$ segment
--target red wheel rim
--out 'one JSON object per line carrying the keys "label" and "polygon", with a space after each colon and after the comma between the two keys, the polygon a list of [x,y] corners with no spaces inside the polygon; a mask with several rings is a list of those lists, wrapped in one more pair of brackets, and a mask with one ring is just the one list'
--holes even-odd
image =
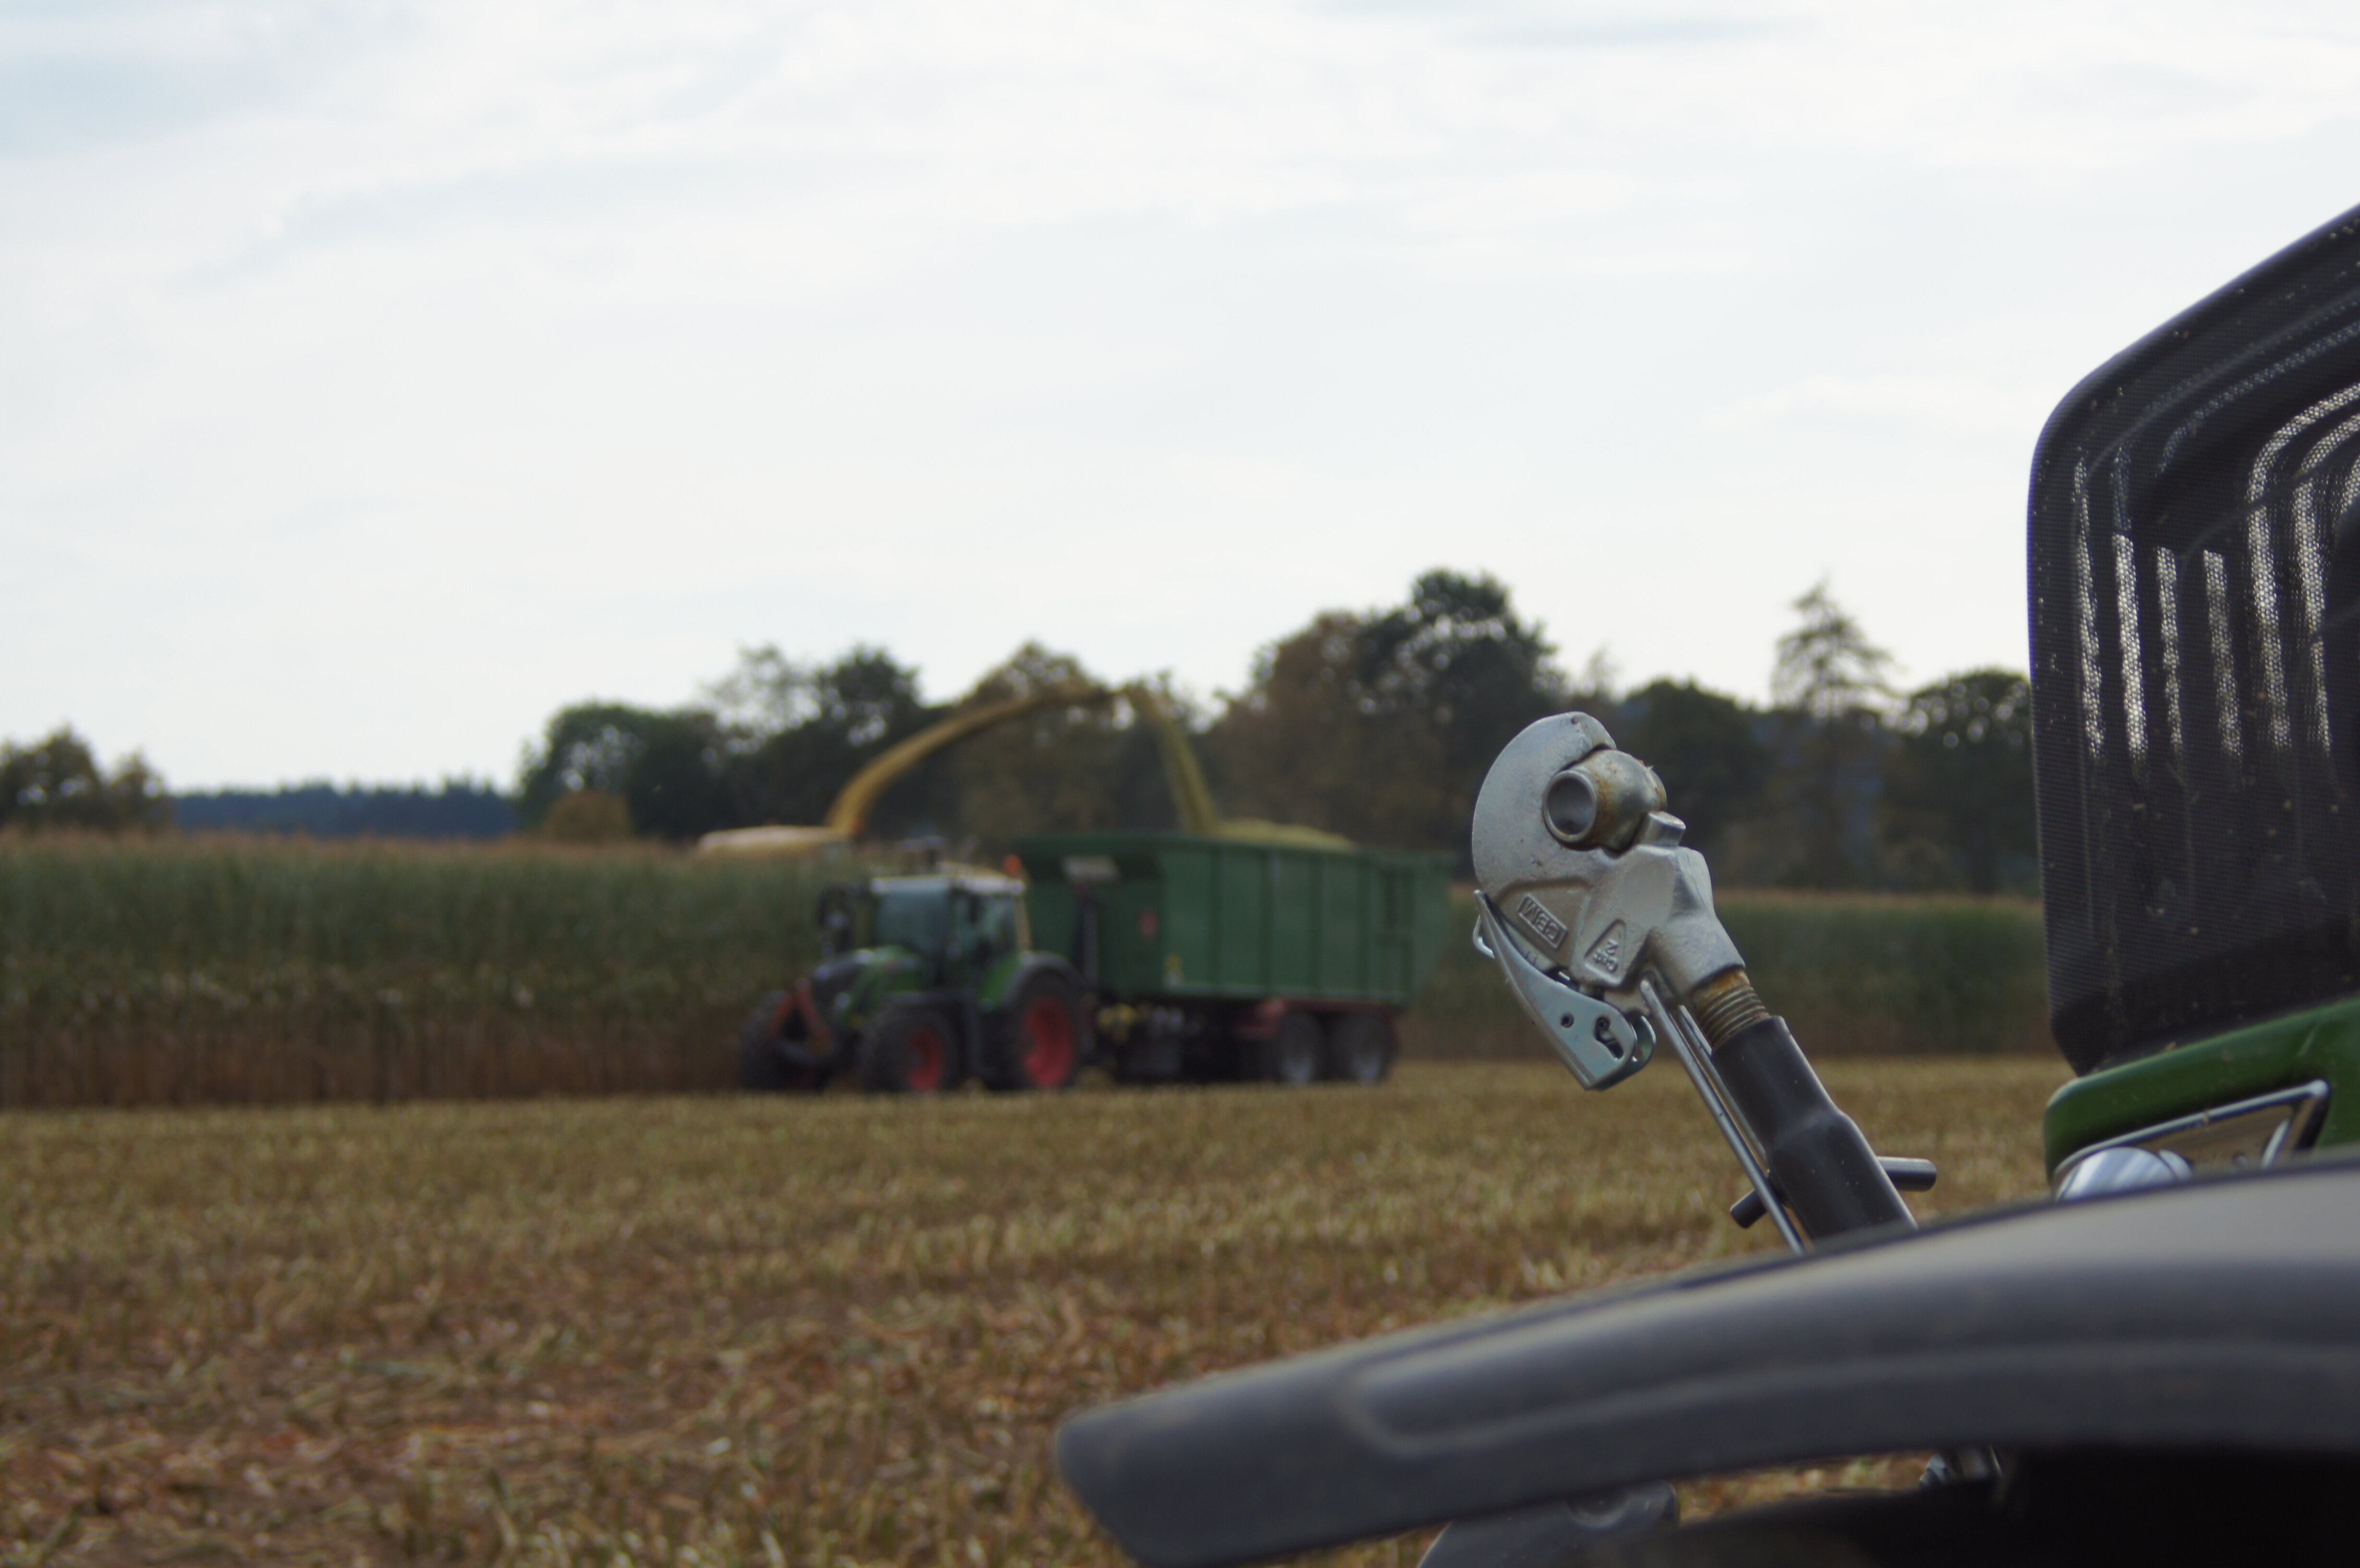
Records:
{"label": "red wheel rim", "polygon": [[1052,1085],[1063,1083],[1072,1070],[1076,1049],[1074,1022],[1068,1010],[1054,998],[1046,996],[1034,999],[1024,1013],[1025,1071],[1032,1084]]}
{"label": "red wheel rim", "polygon": [[912,1093],[928,1094],[941,1090],[947,1075],[947,1049],[941,1032],[931,1025],[912,1029],[905,1038],[903,1048],[903,1075],[905,1086]]}

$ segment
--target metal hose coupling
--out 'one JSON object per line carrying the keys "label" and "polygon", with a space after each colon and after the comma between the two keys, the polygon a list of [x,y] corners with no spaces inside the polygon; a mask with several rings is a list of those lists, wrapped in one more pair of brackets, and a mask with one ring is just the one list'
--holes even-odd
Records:
{"label": "metal hose coupling", "polygon": [[1745,1029],[1771,1017],[1743,967],[1716,975],[1696,987],[1687,1002],[1709,1045],[1716,1049]]}
{"label": "metal hose coupling", "polygon": [[1666,811],[1662,780],[1638,758],[1618,750],[1603,726],[1589,715],[1567,713],[1536,722],[1515,737],[1493,763],[1476,800],[1470,848],[1478,885],[1479,948],[1496,960],[1526,1013],[1586,1088],[1607,1087],[1644,1067],[1658,1038],[1642,995],[1648,981],[1671,998],[1710,996],[1732,1029],[1763,1014],[1759,1000],[1721,999],[1730,976],[1750,999],[1740,955],[1714,911],[1709,869],[1701,855],[1679,844],[1684,824]]}
{"label": "metal hose coupling", "polygon": [[1642,1069],[1660,1040],[1677,1055],[1749,1178],[1753,1200],[1797,1251],[1809,1236],[1910,1221],[1907,1208],[1858,1127],[1834,1105],[1784,1023],[1768,1013],[1714,908],[1709,870],[1701,855],[1678,844],[1684,825],[1668,812],[1662,781],[1588,714],[1564,713],[1531,724],[1496,758],[1476,799],[1470,848],[1477,883],[1478,949],[1496,961],[1523,1009],[1584,1088],[1605,1089]]}

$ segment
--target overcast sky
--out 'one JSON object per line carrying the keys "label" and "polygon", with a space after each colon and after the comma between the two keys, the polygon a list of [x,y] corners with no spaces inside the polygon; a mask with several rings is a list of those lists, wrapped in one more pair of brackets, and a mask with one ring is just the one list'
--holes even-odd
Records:
{"label": "overcast sky", "polygon": [[1432,564],[1496,572],[1576,664],[1606,647],[1629,682],[1668,673],[1759,696],[1789,601],[1823,575],[1916,681],[1974,663],[2024,664],[2022,504],[2033,438],[2070,384],[2164,317],[2360,199],[2360,16],[2347,5],[1671,5],[869,0],[857,4],[0,0],[0,735],[25,739],[71,721],[109,756],[141,747],[175,785],[513,773],[519,748],[557,705],[592,696],[674,703],[760,642],[808,659],[880,642],[948,697],[1030,637],[1115,676],[1167,669],[1205,697],[1242,685],[1254,650],[1324,608],[1392,603]]}

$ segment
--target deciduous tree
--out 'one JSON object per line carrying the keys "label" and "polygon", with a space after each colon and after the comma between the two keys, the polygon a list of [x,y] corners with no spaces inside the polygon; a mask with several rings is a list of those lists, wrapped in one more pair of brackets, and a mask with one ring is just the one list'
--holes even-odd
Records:
{"label": "deciduous tree", "polygon": [[1777,641],[1772,681],[1773,700],[1784,710],[1779,758],[1781,802],[1792,853],[1769,878],[1800,886],[1843,887],[1867,884],[1874,879],[1874,808],[1885,739],[1881,713],[1890,699],[1891,656],[1870,641],[1856,618],[1836,603],[1823,581],[1792,603],[1800,623]]}
{"label": "deciduous tree", "polygon": [[89,746],[71,727],[62,727],[30,746],[0,742],[0,827],[32,832],[64,829],[103,832],[160,829],[171,825],[171,805],[161,779],[137,752],[118,762],[111,772],[101,768]]}
{"label": "deciduous tree", "polygon": [[591,702],[563,708],[548,722],[542,742],[526,758],[519,787],[519,815],[528,826],[538,826],[560,797],[591,789],[618,797],[626,803],[636,833],[682,842],[738,822],[722,775],[726,749],[718,723],[710,713],[694,709],[662,711],[609,702]]}
{"label": "deciduous tree", "polygon": [[[875,756],[947,713],[922,700],[916,670],[901,665],[881,648],[858,644],[829,664],[804,666],[785,659],[774,647],[742,653],[738,670],[708,691],[722,721],[732,811],[741,823],[817,824],[846,783]],[[955,807],[940,768],[928,768],[888,794],[872,826],[884,833],[935,825]]]}
{"label": "deciduous tree", "polygon": [[2037,877],[2037,840],[2028,680],[2018,671],[1983,668],[1952,675],[1912,693],[1893,725],[1898,737],[1885,768],[1885,834],[1899,851],[1947,863],[1960,884],[1977,893],[1995,892],[2010,882],[2027,884]]}
{"label": "deciduous tree", "polygon": [[1526,724],[1565,706],[1569,688],[1540,628],[1515,615],[1506,588],[1490,577],[1437,569],[1417,578],[1403,605],[1375,613],[1328,612],[1259,654],[1248,690],[1230,701],[1213,735],[1213,749],[1235,813],[1323,828],[1373,844],[1448,849],[1463,855],[1475,793],[1497,752]]}
{"label": "deciduous tree", "polygon": [[1620,746],[1653,766],[1666,785],[1671,811],[1688,824],[1683,842],[1720,863],[1733,826],[1759,812],[1771,773],[1772,756],[1760,733],[1763,716],[1732,697],[1698,687],[1694,682],[1659,680],[1627,695],[1608,719]]}

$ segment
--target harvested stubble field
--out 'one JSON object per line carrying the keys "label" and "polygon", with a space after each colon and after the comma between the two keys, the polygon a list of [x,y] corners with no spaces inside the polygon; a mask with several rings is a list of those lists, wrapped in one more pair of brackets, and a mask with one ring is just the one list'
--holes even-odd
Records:
{"label": "harvested stubble field", "polygon": [[[1680,1075],[1665,1067],[1600,1096],[1541,1064],[1412,1065],[1382,1090],[1081,1091],[1054,1098],[956,1094],[943,1102],[697,1097],[244,1109],[22,1112],[2,1116],[0,1562],[41,1563],[471,1561],[545,1563],[1109,1563],[1120,1559],[1058,1486],[1046,1464],[1053,1424],[1074,1406],[1272,1356],[1764,1247],[1721,1214],[1739,1181]],[[2038,1112],[2062,1069],[2024,1059],[1828,1062],[1824,1076],[1883,1149],[1937,1158],[1944,1178],[1920,1212],[1975,1207],[2038,1190]],[[1814,1485],[1906,1480],[1907,1459],[1690,1485],[1691,1510]],[[1335,1553],[1337,1563],[1411,1563],[1422,1539]]]}

